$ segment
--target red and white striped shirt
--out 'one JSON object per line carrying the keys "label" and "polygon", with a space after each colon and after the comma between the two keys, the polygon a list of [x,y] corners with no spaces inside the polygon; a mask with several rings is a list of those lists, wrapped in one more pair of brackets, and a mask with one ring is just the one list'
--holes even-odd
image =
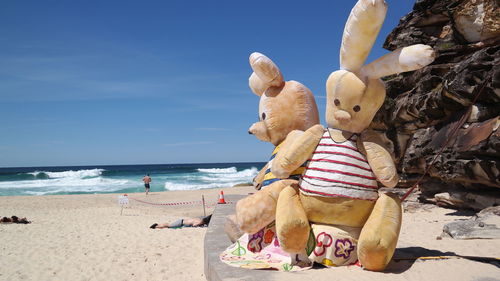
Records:
{"label": "red and white striped shirt", "polygon": [[364,155],[358,151],[356,140],[358,135],[354,135],[349,139],[344,142],[340,143],[335,142],[331,137],[328,128],[324,134],[307,166],[306,170],[300,182],[300,189],[303,194],[327,197],[344,197],[368,200],[376,200],[378,197],[378,187],[376,179]]}

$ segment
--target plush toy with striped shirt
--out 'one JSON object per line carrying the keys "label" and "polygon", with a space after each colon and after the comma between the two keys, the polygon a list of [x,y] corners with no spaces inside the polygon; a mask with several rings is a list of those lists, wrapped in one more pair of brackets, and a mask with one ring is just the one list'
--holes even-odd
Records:
{"label": "plush toy with striped shirt", "polygon": [[394,187],[398,182],[398,176],[391,154],[385,149],[382,134],[368,129],[374,116],[384,102],[386,91],[380,77],[402,72],[415,70],[430,64],[434,58],[434,51],[427,45],[414,45],[394,51],[367,65],[363,65],[373,45],[384,20],[387,8],[384,0],[359,0],[352,10],[345,26],[340,53],[341,70],[333,72],[328,78],[326,84],[327,99],[326,116],[327,129],[317,125],[302,133],[291,133],[285,141],[288,145],[279,151],[272,164],[271,171],[277,177],[286,178],[307,160],[307,166],[298,186],[288,186],[280,192],[276,208],[276,224],[279,241],[282,248],[292,255],[308,255],[310,260],[329,266],[348,265],[359,261],[366,270],[383,271],[394,253],[400,230],[402,214],[400,200],[393,194],[378,194],[379,183],[387,187]]}

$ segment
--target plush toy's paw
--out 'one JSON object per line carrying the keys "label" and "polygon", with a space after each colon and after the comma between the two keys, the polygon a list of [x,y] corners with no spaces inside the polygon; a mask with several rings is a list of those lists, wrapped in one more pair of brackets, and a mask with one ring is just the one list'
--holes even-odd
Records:
{"label": "plush toy's paw", "polygon": [[227,216],[226,219],[224,226],[224,230],[226,234],[231,241],[233,243],[234,243],[244,234],[243,232],[238,226],[236,222],[236,216],[234,214]]}
{"label": "plush toy's paw", "polygon": [[314,136],[321,136],[324,132],[325,128],[320,124],[318,124],[313,126],[307,130],[305,131],[307,132]]}
{"label": "plush toy's paw", "polygon": [[295,254],[291,254],[291,264],[298,267],[303,268],[311,267],[313,263],[308,257],[307,254],[303,253],[299,253]]}
{"label": "plush toy's paw", "polygon": [[324,131],[323,125],[317,124],[308,129],[304,132],[297,130],[290,132],[284,142],[282,148],[274,160],[270,171],[277,177],[281,178],[285,178],[289,177],[291,173],[297,169],[309,158],[319,142]]}
{"label": "plush toy's paw", "polygon": [[405,69],[413,70],[421,68],[433,62],[436,55],[434,51],[431,46],[421,44],[412,45],[407,47],[402,48],[400,56],[400,62]]}
{"label": "plush toy's paw", "polygon": [[362,75],[371,78],[378,78],[394,74],[416,70],[428,65],[434,61],[435,57],[435,52],[429,45],[417,44],[398,49],[386,55],[363,67],[361,71]]}

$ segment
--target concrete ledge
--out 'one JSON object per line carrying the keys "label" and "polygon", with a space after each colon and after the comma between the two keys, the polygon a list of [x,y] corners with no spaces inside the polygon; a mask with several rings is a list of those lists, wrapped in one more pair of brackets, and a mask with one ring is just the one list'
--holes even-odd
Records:
{"label": "concrete ledge", "polygon": [[[418,268],[413,271],[412,267],[418,257],[450,255],[451,247],[457,244],[449,240],[440,247],[440,242],[434,242],[434,246],[429,249],[420,246],[423,241],[429,242],[436,239],[432,231],[424,231],[418,241],[411,235],[403,235],[398,243],[398,247],[394,255],[394,260],[390,262],[387,269],[383,272],[374,272],[366,271],[358,267],[345,266],[336,268],[323,268],[319,267],[309,270],[294,272],[282,272],[266,270],[254,270],[232,267],[220,261],[219,256],[231,243],[224,231],[224,225],[226,216],[234,213],[236,202],[245,195],[226,195],[226,200],[233,204],[218,205],[215,209],[204,239],[204,267],[206,279],[210,281],[225,281],[244,280],[255,281],[278,280],[293,281],[348,280],[435,280],[436,268],[439,268],[439,263],[443,263],[450,270],[457,270],[467,266],[482,268],[485,279],[497,280],[498,275],[493,275],[499,270],[489,267],[496,264],[486,265],[473,260],[459,259],[437,262],[420,262]],[[421,213],[417,216],[407,212],[407,219],[419,218],[426,214]],[[476,277],[473,272],[465,277],[472,281]],[[428,222],[418,222],[424,229]],[[452,278],[444,276],[444,280],[451,280]],[[454,257],[459,255],[451,251]],[[439,218],[444,221],[444,214]]]}
{"label": "concrete ledge", "polygon": [[251,270],[232,267],[220,261],[219,256],[226,248],[232,244],[224,231],[225,220],[226,216],[234,213],[236,202],[246,196],[242,195],[226,195],[225,197],[226,201],[231,202],[231,204],[218,204],[215,209],[204,239],[204,268],[206,279],[210,281],[228,281],[239,280],[260,281],[273,279],[280,273],[278,272],[266,270]]}

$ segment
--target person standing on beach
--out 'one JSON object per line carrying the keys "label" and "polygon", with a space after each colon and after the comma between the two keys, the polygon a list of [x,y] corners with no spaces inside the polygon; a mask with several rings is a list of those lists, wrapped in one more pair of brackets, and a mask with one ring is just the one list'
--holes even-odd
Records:
{"label": "person standing on beach", "polygon": [[143,179],[143,183],[144,181],[146,195],[148,195],[150,188],[150,183],[152,180],[148,173]]}

